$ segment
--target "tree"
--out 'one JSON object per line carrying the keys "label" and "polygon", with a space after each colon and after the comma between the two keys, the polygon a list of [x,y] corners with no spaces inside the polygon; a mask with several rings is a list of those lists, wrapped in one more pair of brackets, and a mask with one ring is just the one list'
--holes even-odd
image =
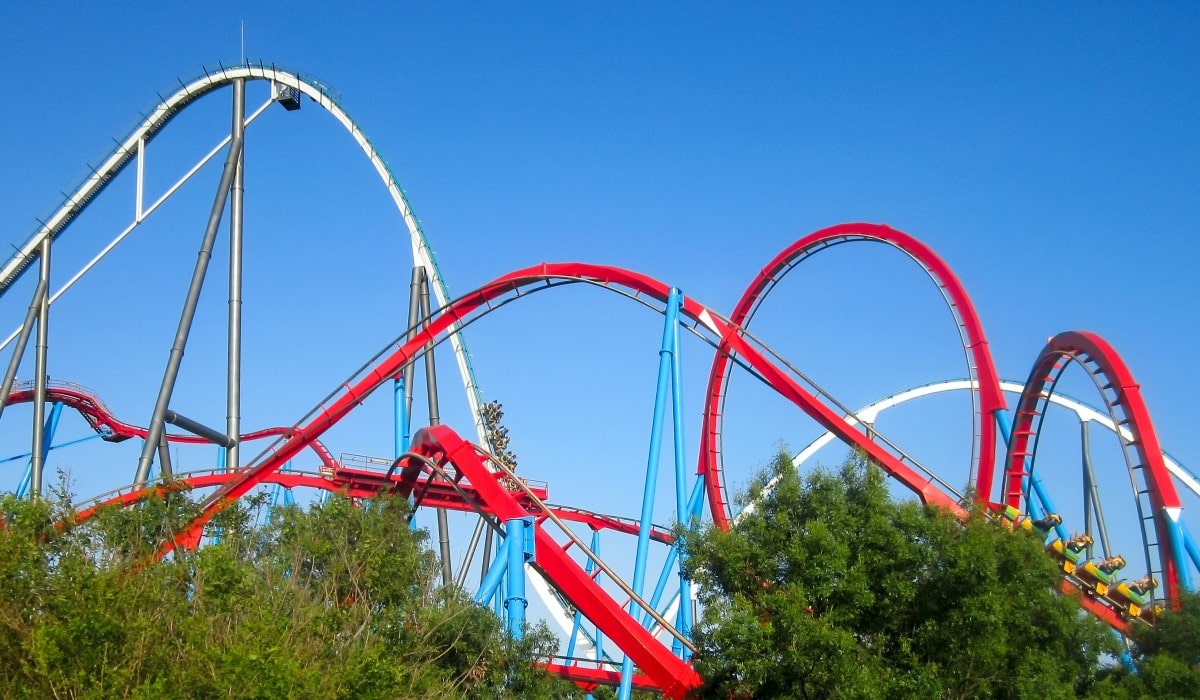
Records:
{"label": "tree", "polygon": [[1003,530],[977,513],[963,521],[936,509],[889,497],[883,472],[855,454],[836,473],[820,470],[800,478],[783,452],[740,500],[753,505],[729,532],[704,528],[682,533],[689,574],[698,582],[705,613],[696,629],[696,667],[705,681],[699,697],[752,697],[855,698],[922,697],[965,698],[1074,697],[1091,686],[1105,654],[1115,653],[1115,641],[1106,628],[1081,612],[1077,600],[1056,593],[1060,576],[1036,536]]}
{"label": "tree", "polygon": [[1183,593],[1178,609],[1164,611],[1157,619],[1154,627],[1139,624],[1132,627],[1130,657],[1133,668],[1117,667],[1104,674],[1093,695],[1098,698],[1155,700],[1171,698],[1187,699],[1200,697],[1200,595],[1193,593]]}
{"label": "tree", "polygon": [[409,505],[402,499],[383,497],[362,504],[337,496],[318,506],[274,510],[265,525],[257,525],[263,501],[236,504],[214,521],[220,541],[160,562],[151,557],[157,543],[196,510],[186,493],[170,490],[133,508],[105,510],[84,524],[73,524],[68,499],[35,502],[0,497],[0,688],[4,697],[140,698],[397,697],[456,698],[516,696],[579,697],[574,687],[544,672],[534,662],[552,653],[556,643],[543,626],[530,629],[521,642],[510,639],[493,613],[471,603],[459,589],[436,588],[434,559],[423,534],[408,528]]}

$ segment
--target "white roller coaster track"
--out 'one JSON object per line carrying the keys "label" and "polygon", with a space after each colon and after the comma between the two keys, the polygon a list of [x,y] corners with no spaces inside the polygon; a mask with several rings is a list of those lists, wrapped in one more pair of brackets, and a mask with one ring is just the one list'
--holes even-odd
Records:
{"label": "white roller coaster track", "polygon": [[[968,380],[950,380],[916,387],[890,396],[865,406],[854,414],[845,416],[843,420],[851,425],[874,423],[882,411],[917,398],[953,391],[964,391],[972,388],[973,383]],[[1050,402],[1075,413],[1080,421],[1093,422],[1117,433],[1118,428],[1110,416],[1077,400],[1056,393],[1050,396]],[[1195,494],[1200,496],[1200,479],[1164,451],[1164,460],[1168,469],[1177,480]],[[793,458],[793,463],[798,467],[810,458],[820,449],[835,439],[832,433],[827,432],[809,444]],[[1019,395],[1023,389],[1023,384],[1010,381],[1001,381],[1001,390]],[[1119,433],[1125,440],[1133,440],[1128,428],[1120,428]]]}
{"label": "white roller coaster track", "polygon": [[[450,297],[425,235],[392,170],[359,126],[342,107],[326,85],[312,77],[296,71],[261,64],[220,68],[194,80],[162,100],[93,172],[45,221],[0,270],[0,297],[5,293],[37,257],[41,244],[46,238],[57,239],[98,194],[132,161],[140,162],[145,145],[183,109],[200,98],[239,79],[272,82],[271,99],[247,118],[247,124],[253,121],[281,94],[280,88],[291,88],[306,96],[332,116],[352,137],[371,163],[404,221],[410,239],[414,264],[425,268],[439,306],[447,304]],[[151,206],[142,208],[140,178],[135,220],[89,263],[51,296],[52,303],[131,232],[169,196],[228,144],[228,136]],[[480,411],[481,398],[468,351],[456,325],[450,330],[450,339],[480,444],[487,444],[487,437]],[[539,576],[531,576],[529,581],[560,628],[569,633],[573,621],[558,604],[550,586]],[[587,655],[590,640],[580,637],[580,652]],[[18,335],[15,330],[0,346],[7,346]]]}
{"label": "white roller coaster track", "polygon": [[[57,239],[108,183],[132,161],[140,162],[145,145],[183,109],[203,96],[240,79],[273,83],[272,99],[248,118],[247,124],[257,118],[280,93],[280,88],[290,88],[308,97],[337,120],[357,143],[370,162],[389,193],[405,224],[410,239],[414,265],[424,266],[439,306],[446,304],[450,297],[425,235],[390,167],[373,145],[365,133],[342,107],[324,83],[302,73],[262,64],[220,68],[196,79],[162,100],[83,183],[56,209],[0,270],[0,297],[4,294],[37,257],[41,243],[47,238]],[[486,436],[479,409],[481,398],[464,340],[454,327],[450,339],[480,442],[486,444]],[[135,221],[82,270],[51,296],[52,303],[134,229],[162,202],[228,143],[228,136],[150,208],[142,209],[140,177]],[[17,336],[15,331],[0,346],[6,346]]]}

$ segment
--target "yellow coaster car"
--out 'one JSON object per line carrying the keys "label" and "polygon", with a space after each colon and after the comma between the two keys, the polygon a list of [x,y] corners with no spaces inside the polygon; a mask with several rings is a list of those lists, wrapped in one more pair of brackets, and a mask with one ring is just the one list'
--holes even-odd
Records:
{"label": "yellow coaster car", "polygon": [[1097,594],[1103,596],[1107,594],[1109,589],[1115,582],[1117,578],[1116,572],[1125,567],[1126,563],[1123,557],[1116,555],[1100,561],[1088,561],[1073,574],[1087,585],[1094,589]]}
{"label": "yellow coaster car", "polygon": [[1152,600],[1152,591],[1157,587],[1158,583],[1150,574],[1140,579],[1133,581],[1121,581],[1112,591],[1108,598],[1119,606],[1125,609],[1131,617],[1140,617],[1144,608],[1149,611]]}
{"label": "yellow coaster car", "polygon": [[1073,537],[1069,540],[1056,539],[1046,548],[1059,562],[1065,573],[1072,574],[1085,562],[1087,557],[1086,552],[1087,548],[1092,545],[1093,541],[1091,537],[1087,535]]}

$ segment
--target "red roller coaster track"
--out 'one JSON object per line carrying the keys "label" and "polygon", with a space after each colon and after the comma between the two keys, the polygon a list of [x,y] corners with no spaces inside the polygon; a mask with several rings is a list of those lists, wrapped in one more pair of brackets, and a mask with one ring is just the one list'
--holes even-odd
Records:
{"label": "red roller coaster track", "polygon": [[[566,551],[578,541],[563,546],[547,532],[547,525],[570,521],[595,529],[642,535],[637,521],[544,503],[546,489],[490,467],[487,455],[449,428],[439,425],[419,432],[411,451],[385,472],[351,468],[335,460],[320,438],[428,349],[447,337],[454,347],[481,443],[487,430],[478,410],[479,396],[459,330],[474,320],[532,292],[572,283],[586,283],[629,296],[663,312],[673,291],[661,282],[625,269],[580,263],[543,264],[509,273],[450,303],[428,244],[391,170],[327,87],[310,77],[259,64],[225,68],[200,78],[164,99],[17,252],[0,273],[0,296],[38,259],[44,261],[42,313],[223,147],[217,146],[159,199],[144,207],[142,185],[146,143],[196,99],[223,86],[234,86],[235,127],[228,142],[241,145],[245,127],[277,100],[294,110],[302,93],[333,115],[353,136],[384,182],[409,232],[414,262],[430,276],[432,293],[443,307],[296,425],[240,434],[240,423],[227,428],[241,442],[274,437],[273,444],[241,470],[176,475],[174,483],[138,484],[96,497],[77,510],[83,520],[105,505],[129,505],[167,488],[208,488],[199,515],[159,551],[165,555],[174,546],[197,546],[210,518],[260,484],[333,490],[364,498],[386,489],[417,496],[418,505],[477,512],[499,520],[533,516],[536,548],[532,565],[640,667],[633,685],[660,689],[670,697],[681,697],[701,682],[691,665],[675,654]],[[1042,415],[1064,368],[1074,360],[1090,374],[1119,430],[1134,489],[1144,544],[1157,548],[1161,566],[1156,570],[1147,553],[1147,566],[1165,579],[1166,601],[1176,603],[1181,586],[1179,564],[1168,545],[1176,544],[1180,506],[1140,391],[1123,361],[1103,339],[1086,332],[1065,333],[1052,339],[1036,361],[1018,405],[997,504],[993,503],[998,418],[1006,407],[982,324],[962,284],[947,264],[925,244],[902,232],[880,224],[846,223],[802,237],[779,253],[755,276],[728,319],[688,297],[681,297],[681,323],[717,348],[708,379],[697,467],[715,526],[727,528],[732,522],[722,459],[722,417],[733,364],[741,364],[844,443],[856,447],[925,502],[966,518],[968,510],[947,486],[886,440],[876,440],[844,417],[842,407],[747,332],[748,325],[776,283],[807,258],[838,244],[866,241],[894,247],[918,264],[937,286],[957,326],[973,390],[974,426],[972,478],[978,503],[993,508],[1029,506],[1023,483],[1031,480]],[[136,220],[55,295],[49,295],[49,247],[126,166],[137,162]],[[150,430],[119,421],[90,390],[60,382],[48,385],[44,400],[73,408],[108,442],[147,437]],[[549,668],[588,688],[620,677],[597,662],[597,668],[550,664]],[[1086,595],[1082,605],[1120,630],[1128,625],[1123,610]],[[247,120],[244,102],[245,81],[269,81],[271,95]],[[306,448],[319,455],[319,473],[284,471],[288,462]],[[32,384],[17,386],[4,400],[7,404],[35,401],[35,417],[46,407]],[[168,434],[168,442],[199,444],[206,440],[190,434]],[[670,544],[671,532],[652,526],[648,538]],[[145,478],[153,446],[146,446],[138,473]],[[230,397],[241,391],[233,370],[229,369]],[[164,416],[157,408],[152,421],[156,437]],[[34,446],[45,436],[36,420]],[[679,633],[656,616],[662,630]],[[230,345],[235,344],[231,310]],[[1064,586],[1083,585],[1069,578]]]}
{"label": "red roller coaster track", "polygon": [[[923,267],[942,291],[959,327],[965,348],[971,361],[972,378],[977,380],[978,410],[976,418],[979,437],[976,472],[976,498],[985,504],[989,499],[992,487],[996,446],[996,428],[993,415],[1005,407],[997,374],[978,315],[964,288],[948,265],[927,246],[909,235],[884,225],[863,223],[849,223],[822,229],[800,239],[782,251],[761,270],[739,300],[729,321],[736,326],[746,327],[773,286],[794,267],[817,252],[842,243],[860,241],[884,243],[902,251]],[[728,527],[729,505],[724,492],[721,455],[721,418],[732,364],[727,345],[714,358],[706,391],[700,454],[700,471],[704,474],[712,516],[718,527]],[[920,490],[902,474],[892,473],[920,495]]]}
{"label": "red roller coaster track", "polygon": [[[68,382],[53,381],[48,384],[46,397],[47,403],[60,403],[77,411],[103,439],[110,442],[119,442],[135,437],[146,439],[148,429],[120,421],[94,393],[79,385]],[[7,400],[8,405],[33,402],[35,390],[32,382],[26,382],[13,388]],[[273,427],[242,434],[239,442],[247,442],[286,435],[290,429],[283,427]],[[332,469],[336,466],[336,460],[320,441],[313,441],[309,446],[319,457],[324,467]],[[196,444],[208,444],[205,438],[189,434],[167,434],[167,440],[173,443]]]}
{"label": "red roller coaster track", "polygon": [[[535,515],[536,567],[643,670],[649,682],[676,698],[700,682],[690,665],[671,652],[591,578],[540,525],[549,514],[597,528],[636,533],[637,523],[577,509],[557,507],[541,510],[487,467],[483,454],[448,428],[440,426],[420,431],[411,455],[399,461],[396,479],[374,472],[355,473],[337,463],[318,439],[453,327],[463,325],[533,291],[569,283],[587,283],[647,301],[666,303],[670,287],[649,277],[618,268],[579,263],[541,264],[503,276],[437,311],[419,331],[352,381],[306,423],[292,428],[270,428],[242,438],[277,437],[276,443],[256,461],[238,472],[187,476],[188,486],[217,488],[202,503],[201,514],[160,551],[164,554],[176,545],[195,546],[212,516],[262,483],[341,490],[355,497],[372,495],[384,487],[412,493],[424,478],[425,504],[460,509],[479,508],[501,519]],[[722,491],[719,446],[721,405],[733,355],[825,429],[859,449],[926,502],[965,516],[963,507],[899,456],[847,423],[839,413],[772,359],[743,328],[777,279],[813,252],[844,241],[870,240],[898,247],[923,266],[943,291],[959,325],[978,386],[977,416],[980,439],[976,470],[981,502],[991,490],[995,437],[991,414],[1004,408],[996,374],[978,318],[961,284],[941,259],[911,237],[881,225],[849,224],[820,231],[796,242],[763,269],[728,320],[693,299],[683,296],[680,312],[691,328],[718,348],[707,393],[699,468],[717,524],[729,526],[728,505]],[[1130,443],[1145,474],[1152,512],[1142,519],[1154,521],[1159,543],[1169,540],[1162,518],[1178,512],[1179,502],[1161,459],[1161,453],[1137,386],[1114,350],[1095,335],[1069,332],[1053,339],[1035,365],[1018,410],[1004,487],[1005,503],[1019,508],[1026,457],[1032,454],[1039,404],[1052,390],[1059,373],[1070,359],[1089,367],[1109,407],[1136,436]],[[51,386],[48,397],[78,410],[97,431],[112,441],[145,434],[146,430],[118,421],[94,395],[72,384]],[[281,468],[305,447],[318,451],[325,473],[320,475],[280,472]],[[86,507],[79,515],[84,518],[102,504],[132,504],[160,486],[127,489]],[[439,483],[421,469],[416,457],[453,468],[457,476],[454,484]],[[1082,604],[1117,628],[1126,625],[1118,613],[1097,600],[1085,598]],[[569,675],[583,684],[611,680],[613,672],[573,668]],[[1168,600],[1176,600],[1179,586],[1172,558],[1163,553]],[[20,386],[9,396],[9,403],[31,400],[31,390]],[[170,440],[200,442],[192,435],[171,435]],[[670,541],[669,532],[654,530],[654,540]]]}
{"label": "red roller coaster track", "polygon": [[1144,525],[1151,521],[1156,539],[1153,546],[1159,548],[1167,600],[1173,603],[1178,600],[1180,585],[1176,559],[1163,551],[1172,542],[1171,522],[1178,522],[1181,510],[1181,503],[1163,459],[1163,453],[1138,384],[1123,360],[1107,341],[1092,332],[1070,331],[1051,337],[1033,366],[1018,403],[1007,460],[1007,469],[1004,487],[1004,504],[1019,508],[1023,498],[1023,478],[1028,475],[1026,469],[1033,461],[1040,417],[1064,369],[1072,362],[1080,364],[1092,377],[1115,423],[1133,436],[1122,445],[1136,457],[1128,462],[1137,497],[1143,495],[1149,498],[1149,514],[1138,500],[1138,510]]}

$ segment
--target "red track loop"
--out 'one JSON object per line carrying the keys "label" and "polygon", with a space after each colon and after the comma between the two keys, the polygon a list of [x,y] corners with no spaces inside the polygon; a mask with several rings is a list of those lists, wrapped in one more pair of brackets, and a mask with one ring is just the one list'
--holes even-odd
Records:
{"label": "red track loop", "polygon": [[[1164,462],[1160,445],[1138,385],[1120,355],[1100,336],[1089,332],[1072,331],[1062,333],[1050,339],[1035,363],[1021,395],[1013,425],[1003,491],[1005,504],[1020,509],[1027,458],[1032,469],[1039,418],[1064,369],[1072,361],[1078,362],[1094,379],[1117,427],[1129,430],[1131,440],[1120,439],[1126,450],[1132,449],[1137,461],[1130,466],[1134,484],[1144,483],[1150,499],[1153,518],[1168,603],[1177,604],[1180,589],[1176,562],[1170,550],[1172,537],[1167,518],[1178,517],[1181,504]],[[1141,480],[1136,472],[1145,472]]]}
{"label": "red track loop", "polygon": [[[874,241],[892,246],[905,253],[924,268],[940,289],[957,321],[965,349],[970,355],[973,379],[978,381],[977,426],[979,433],[978,457],[976,467],[976,500],[985,504],[990,501],[995,464],[996,428],[993,413],[1006,408],[997,373],[977,314],[964,288],[947,264],[928,247],[913,237],[884,225],[863,223],[847,223],[823,229],[798,240],[779,254],[759,273],[740,299],[729,321],[745,328],[772,287],[798,263],[819,251],[841,243],[856,241]],[[712,516],[717,527],[728,528],[730,516],[728,500],[724,492],[721,450],[721,422],[724,400],[732,364],[728,353],[730,346],[723,346],[714,359],[705,396],[704,419],[701,435],[699,472],[704,474]],[[902,476],[892,474],[922,495],[923,479],[911,483]]]}

